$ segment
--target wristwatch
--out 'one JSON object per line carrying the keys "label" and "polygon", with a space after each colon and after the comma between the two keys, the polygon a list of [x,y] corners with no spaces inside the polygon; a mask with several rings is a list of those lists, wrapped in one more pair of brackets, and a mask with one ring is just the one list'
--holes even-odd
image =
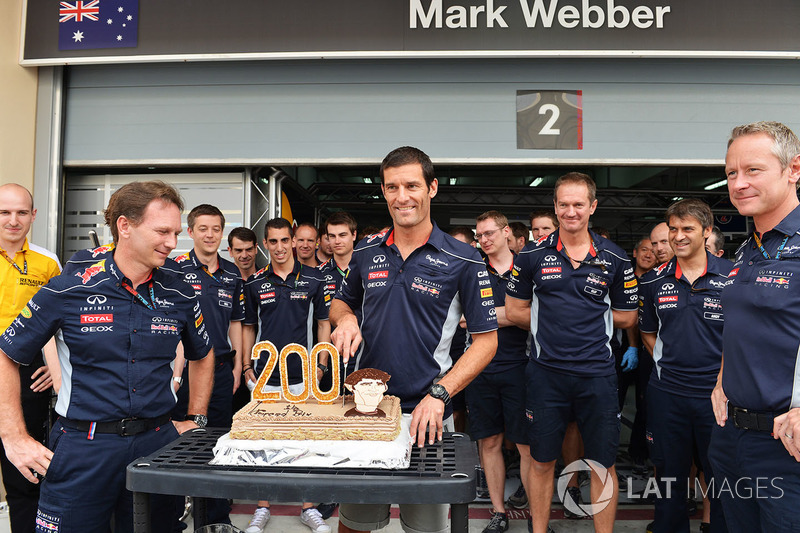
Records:
{"label": "wristwatch", "polygon": [[184,420],[187,421],[193,421],[200,428],[204,428],[208,425],[208,420],[206,415],[198,414],[187,414]]}
{"label": "wristwatch", "polygon": [[439,384],[434,384],[429,388],[428,393],[433,398],[443,401],[445,405],[450,404],[451,400],[450,396],[445,387]]}
{"label": "wristwatch", "polygon": [[328,374],[330,370],[331,369],[327,366],[321,363],[318,363],[317,366],[318,369],[322,370],[323,376]]}

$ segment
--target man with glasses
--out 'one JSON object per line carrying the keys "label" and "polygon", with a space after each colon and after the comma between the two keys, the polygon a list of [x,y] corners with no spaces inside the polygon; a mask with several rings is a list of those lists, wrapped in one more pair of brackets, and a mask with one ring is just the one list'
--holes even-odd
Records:
{"label": "man with glasses", "polygon": [[520,476],[524,486],[527,482],[526,478],[530,461],[530,451],[527,442],[525,415],[525,375],[524,368],[528,361],[530,332],[509,322],[505,315],[504,299],[515,257],[507,245],[510,230],[506,216],[497,211],[487,211],[476,218],[476,236],[483,251],[489,276],[478,281],[482,291],[491,292],[497,304],[494,309],[498,324],[498,347],[493,359],[486,367],[466,388],[466,396],[471,435],[478,443],[481,464],[485,473],[489,494],[492,504],[492,516],[483,533],[498,533],[508,530],[509,524],[504,505],[504,493],[506,470],[502,453],[504,436],[516,445],[520,453]]}
{"label": "man with glasses", "polygon": [[534,533],[545,533],[548,529],[555,463],[560,454],[567,425],[574,414],[585,444],[586,457],[608,470],[604,480],[600,476],[602,470],[592,468],[591,499],[597,504],[606,485],[612,484],[612,497],[599,505],[593,517],[597,533],[612,533],[617,499],[615,462],[620,430],[615,361],[610,345],[612,326],[625,329],[635,325],[638,297],[631,263],[622,248],[588,230],[589,219],[597,207],[595,183],[588,175],[572,172],[560,177],[555,184],[554,201],[560,227],[547,237],[531,243],[516,259],[506,297],[506,316],[513,323],[532,332],[535,347],[526,370],[527,390],[526,415],[529,422],[528,436],[532,458],[528,483],[530,504]]}
{"label": "man with glasses", "polygon": [[[708,205],[697,199],[685,199],[672,204],[666,211],[669,243],[675,254],[672,259],[647,273],[641,278],[639,290],[640,299],[639,318],[642,344],[652,353],[654,362],[647,393],[647,427],[651,444],[651,458],[656,470],[660,497],[655,500],[655,520],[646,529],[653,533],[689,531],[689,520],[686,503],[693,448],[697,450],[706,481],[713,478],[707,455],[714,419],[708,401],[721,365],[723,323],[724,319],[721,296],[733,263],[710,254],[704,246],[713,225],[713,215]],[[721,507],[713,489],[709,493],[711,510],[710,532],[726,531]],[[709,530],[707,524],[701,531]]]}

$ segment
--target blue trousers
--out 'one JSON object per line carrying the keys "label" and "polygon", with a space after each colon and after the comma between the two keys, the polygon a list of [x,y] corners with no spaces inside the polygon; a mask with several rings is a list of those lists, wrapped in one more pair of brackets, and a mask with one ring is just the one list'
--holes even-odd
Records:
{"label": "blue trousers", "polygon": [[[655,519],[653,533],[689,533],[689,519],[686,506],[689,486],[694,487],[694,480],[688,480],[692,463],[693,449],[696,446],[706,481],[710,483],[714,473],[707,456],[712,428],[715,424],[710,398],[697,398],[681,396],[661,390],[651,385],[648,389],[648,430],[652,436],[651,459],[656,469],[660,497],[655,500],[654,511]],[[709,490],[711,510],[711,533],[723,533],[727,531],[721,505],[713,490]],[[666,477],[676,481],[665,481]]]}
{"label": "blue trousers", "polygon": [[716,482],[720,487],[720,496],[729,531],[733,533],[783,533],[800,532],[800,464],[786,450],[780,440],[775,440],[769,433],[735,428],[730,418],[724,427],[715,426],[712,435],[709,459],[714,469]]}
{"label": "blue trousers", "polygon": [[[172,423],[132,436],[123,437],[115,434],[95,434],[93,439],[88,439],[86,432],[66,428],[59,422],[55,423],[50,436],[50,448],[55,452],[45,479],[42,484],[36,521],[38,533],[108,533],[113,513],[115,524],[114,533],[128,533],[133,531],[133,516],[132,493],[125,488],[126,466],[136,459],[149,455],[173,441],[178,435]],[[177,520],[175,496],[153,496],[151,500],[152,532],[169,533]]]}

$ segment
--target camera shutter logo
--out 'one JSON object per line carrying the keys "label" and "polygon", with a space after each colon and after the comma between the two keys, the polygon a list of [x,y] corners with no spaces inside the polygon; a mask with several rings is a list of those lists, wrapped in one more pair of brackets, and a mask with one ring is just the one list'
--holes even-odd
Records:
{"label": "camera shutter logo", "polygon": [[[566,466],[558,478],[557,487],[557,493],[564,506],[570,511],[582,517],[590,517],[604,510],[612,501],[615,489],[614,482],[611,475],[606,468],[595,461],[588,459],[579,459]],[[582,504],[576,503],[570,496],[567,490],[568,484],[574,475],[581,471],[593,472],[601,481],[603,489],[596,503]]]}

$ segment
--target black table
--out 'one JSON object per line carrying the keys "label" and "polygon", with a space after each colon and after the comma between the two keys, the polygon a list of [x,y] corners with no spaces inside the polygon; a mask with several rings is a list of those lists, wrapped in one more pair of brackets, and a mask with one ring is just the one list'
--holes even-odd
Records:
{"label": "black table", "polygon": [[216,442],[227,430],[211,428],[189,431],[169,445],[147,457],[133,462],[127,468],[127,488],[133,492],[134,510],[134,532],[150,533],[150,493],[193,496],[200,499],[195,501],[195,528],[205,525],[204,498],[224,498],[246,500],[303,501],[361,503],[451,504],[451,531],[468,532],[468,505],[475,497],[475,468],[477,461],[474,445],[466,435],[459,433],[445,433],[442,441],[432,446],[413,447],[410,468],[402,470],[290,467],[214,466],[207,464],[213,457],[212,449]]}

